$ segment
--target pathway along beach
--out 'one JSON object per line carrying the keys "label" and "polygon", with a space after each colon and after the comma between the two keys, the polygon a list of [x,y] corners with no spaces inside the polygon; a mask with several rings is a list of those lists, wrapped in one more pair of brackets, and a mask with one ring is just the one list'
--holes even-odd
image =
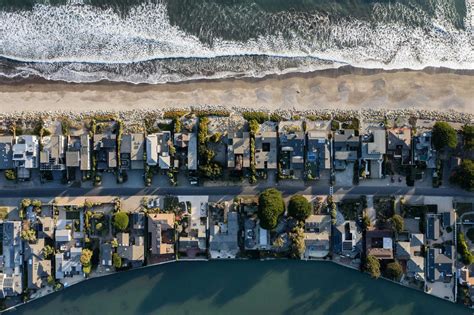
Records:
{"label": "pathway along beach", "polygon": [[423,71],[413,71],[409,70],[391,71],[350,68],[326,70],[309,73],[300,73],[266,77],[259,79],[238,79],[204,80],[152,85],[142,84],[138,85],[108,82],[79,84],[28,79],[15,82],[7,81],[0,82],[0,112],[7,113],[18,111],[73,111],[82,112],[94,110],[164,109],[172,107],[183,107],[201,105],[215,105],[230,108],[235,107],[272,110],[285,109],[305,110],[326,109],[396,109],[411,108],[444,111],[451,110],[474,114],[474,76],[472,71],[457,71],[446,69],[430,69]]}

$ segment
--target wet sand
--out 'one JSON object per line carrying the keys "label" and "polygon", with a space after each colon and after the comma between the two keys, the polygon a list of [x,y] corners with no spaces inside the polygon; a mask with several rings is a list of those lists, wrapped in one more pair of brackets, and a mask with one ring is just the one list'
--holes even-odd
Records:
{"label": "wet sand", "polygon": [[272,76],[261,79],[240,79],[206,80],[156,85],[138,85],[106,82],[102,83],[78,84],[31,80],[16,82],[0,82],[0,112],[9,113],[17,111],[54,111],[58,110],[73,111],[150,109],[204,105],[272,110],[285,109],[305,110],[318,109],[396,109],[411,108],[443,111],[450,110],[474,114],[474,75],[470,73],[442,71],[344,71],[339,71]]}

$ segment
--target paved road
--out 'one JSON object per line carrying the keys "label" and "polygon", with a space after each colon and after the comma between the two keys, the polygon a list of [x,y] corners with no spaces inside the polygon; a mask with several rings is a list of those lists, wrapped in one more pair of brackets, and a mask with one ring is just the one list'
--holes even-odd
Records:
{"label": "paved road", "polygon": [[[256,195],[269,186],[264,185],[251,187],[247,186],[193,187],[171,187],[125,188],[74,188],[70,187],[58,188],[45,188],[11,189],[0,189],[0,198],[47,197],[57,197],[61,196],[65,197],[88,196],[122,196],[124,197],[138,195],[207,195],[214,196],[237,195],[241,194],[250,195]],[[334,187],[334,194],[363,195],[414,195],[435,196],[470,197],[474,198],[474,193],[467,192],[462,190],[449,188],[421,188],[386,186],[375,187],[369,186],[341,187]],[[278,189],[286,196],[298,193],[310,195],[325,195],[329,193],[329,187],[313,186],[274,186]]]}

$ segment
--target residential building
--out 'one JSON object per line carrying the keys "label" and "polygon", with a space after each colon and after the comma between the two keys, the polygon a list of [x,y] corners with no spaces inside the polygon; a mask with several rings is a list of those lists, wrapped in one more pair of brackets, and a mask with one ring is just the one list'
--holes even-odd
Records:
{"label": "residential building", "polygon": [[393,232],[388,230],[368,230],[366,233],[366,251],[367,255],[371,255],[381,260],[386,259],[393,259],[394,255],[393,254]]}
{"label": "residential building", "polygon": [[361,153],[361,158],[365,165],[365,172],[367,176],[373,179],[379,179],[383,177],[382,171],[382,167],[384,155],[386,152],[386,134],[384,129],[376,129],[374,130],[370,130],[362,136]]}
{"label": "residential building", "polygon": [[23,283],[22,279],[23,271],[23,243],[21,237],[21,221],[7,221],[2,223],[2,230],[3,234],[2,245],[2,254],[0,264],[2,271],[0,274],[0,295],[7,296],[14,296],[22,293],[23,289]]}
{"label": "residential building", "polygon": [[15,143],[13,146],[13,157],[12,157],[14,165],[17,169],[17,175],[18,179],[26,179],[30,178],[30,170],[39,168],[39,141],[37,136],[26,135],[16,137]]}
{"label": "residential building", "polygon": [[395,250],[396,254],[395,257],[400,261],[404,261],[406,265],[406,275],[411,278],[415,278],[416,280],[425,281],[425,274],[424,270],[425,264],[425,259],[423,255],[422,255],[424,243],[424,234],[418,233],[412,233],[410,237],[409,241],[401,241],[397,242]]}
{"label": "residential building", "polygon": [[255,135],[255,165],[257,170],[276,170],[278,165],[277,164],[277,133],[273,131],[265,131],[259,132]]}
{"label": "residential building", "polygon": [[280,161],[281,166],[280,169],[282,175],[288,176],[290,175],[296,178],[300,178],[302,174],[300,174],[304,169],[304,153],[306,142],[306,138],[303,129],[302,122],[298,121],[290,121],[286,122],[281,122],[279,126]]}
{"label": "residential building", "polygon": [[249,132],[234,132],[227,135],[227,167],[234,170],[239,171],[245,168],[250,167],[250,141]]}
{"label": "residential building", "polygon": [[362,234],[361,230],[357,226],[356,221],[345,221],[343,224],[335,226],[332,233],[333,247],[333,252],[340,255],[349,256],[353,258],[359,253],[361,252]]}
{"label": "residential building", "polygon": [[131,223],[132,230],[132,234],[140,236],[144,236],[144,233],[146,221],[146,215],[140,212],[136,212],[131,214],[132,224]]}
{"label": "residential building", "polygon": [[436,168],[436,152],[433,148],[431,143],[432,141],[432,131],[427,131],[413,138],[413,159],[415,164],[421,164],[426,165],[426,168],[431,169]]}
{"label": "residential building", "polygon": [[0,170],[14,169],[13,168],[13,137],[11,136],[0,136]]}
{"label": "residential building", "polygon": [[[208,196],[179,196],[179,203],[186,205],[187,211],[190,211],[190,215],[188,217],[189,226],[186,235],[179,236],[179,251],[188,255],[202,254],[206,252],[207,248],[208,211]],[[191,209],[189,210],[189,204]]]}
{"label": "residential building", "polygon": [[453,259],[454,247],[450,245],[446,245],[442,248],[429,248],[427,253],[426,274],[426,279],[430,282],[439,282],[450,283],[454,275],[454,262],[455,256]]}
{"label": "residential building", "polygon": [[6,298],[4,297],[14,296],[18,295],[22,293],[22,281],[21,276],[5,274],[0,272],[0,298]]}
{"label": "residential building", "polygon": [[327,133],[324,131],[309,131],[307,135],[306,166],[307,176],[309,179],[316,178],[320,178],[321,172],[325,170],[329,170],[331,168],[330,147],[330,143],[327,137]]}
{"label": "residential building", "polygon": [[69,168],[78,168],[82,171],[87,171],[91,170],[90,145],[90,138],[88,134],[84,134],[79,137],[69,137],[68,143],[68,147],[65,155],[66,157],[66,166]]}
{"label": "residential building", "polygon": [[305,252],[304,254],[305,258],[322,258],[328,255],[330,248],[331,226],[331,215],[310,215],[305,222],[304,232]]}
{"label": "residential building", "polygon": [[175,252],[175,237],[174,235],[175,231],[174,227],[175,223],[175,217],[174,213],[157,213],[155,214],[148,214],[148,238],[150,246],[149,249],[152,255],[173,255]]}
{"label": "residential building", "polygon": [[412,136],[410,127],[401,127],[397,128],[392,128],[388,129],[387,134],[387,155],[396,160],[400,161],[402,165],[411,164],[411,140]]}
{"label": "residential building", "polygon": [[209,251],[211,258],[215,259],[222,258],[235,258],[239,251],[238,240],[238,232],[239,228],[238,221],[238,213],[233,211],[229,213],[227,207],[224,213],[224,217],[222,222],[214,222],[210,225],[209,242]]}
{"label": "residential building", "polygon": [[182,165],[189,171],[197,171],[197,163],[198,159],[197,154],[197,137],[195,133],[174,133],[174,144],[179,156],[181,156],[180,160]]}
{"label": "residential building", "polygon": [[128,134],[122,135],[121,143],[120,148],[120,157],[121,163],[120,167],[123,169],[130,170],[128,169],[135,170],[144,169],[144,157],[145,139],[143,134],[139,133],[134,133],[132,134]]}
{"label": "residential building", "polygon": [[168,131],[163,131],[163,132],[147,135],[146,140],[147,164],[151,166],[156,166],[158,165],[160,169],[164,169],[166,170],[171,168],[170,146],[171,140],[171,133]]}
{"label": "residential building", "polygon": [[62,171],[66,169],[66,161],[65,156],[66,140],[64,136],[60,135],[51,135],[53,136],[43,137],[42,140],[42,149],[40,153],[40,171]]}
{"label": "residential building", "polygon": [[462,285],[466,285],[470,288],[472,288],[474,285],[474,276],[473,278],[474,272],[474,266],[472,265],[468,266],[464,266],[462,267],[458,270],[459,276],[459,283]]}
{"label": "residential building", "polygon": [[100,247],[100,264],[105,267],[110,267],[113,265],[112,258],[113,249],[111,244],[109,243],[102,243]]}
{"label": "residential building", "polygon": [[97,168],[99,170],[111,170],[117,168],[117,139],[115,134],[107,133],[109,134],[94,134],[94,153],[96,158]]}
{"label": "residential building", "polygon": [[249,218],[246,218],[244,224],[244,230],[245,228],[244,235],[245,239],[244,240],[244,248],[247,250],[267,250],[271,249],[270,234],[268,230],[262,228],[259,223],[259,220],[253,217]]}
{"label": "residential building", "polygon": [[55,278],[59,280],[69,277],[77,276],[82,274],[82,265],[80,259],[82,252],[82,247],[72,247],[65,251],[55,254]]}
{"label": "residential building", "polygon": [[36,242],[33,244],[26,242],[25,251],[25,258],[27,269],[27,283],[29,289],[39,289],[45,287],[48,283],[48,277],[52,275],[52,271],[51,260],[43,258],[42,252],[45,246],[45,242],[44,238],[38,238]]}
{"label": "residential building", "polygon": [[334,164],[336,170],[342,170],[346,169],[347,165],[354,162],[358,159],[358,154],[360,146],[360,136],[356,135],[356,131],[352,129],[343,129],[335,133],[333,138],[334,152]]}
{"label": "residential building", "polygon": [[117,254],[124,260],[124,264],[134,267],[142,266],[144,262],[144,239],[142,236],[136,237],[135,236],[133,242],[130,242],[130,237],[129,233],[118,233],[117,236],[118,241]]}

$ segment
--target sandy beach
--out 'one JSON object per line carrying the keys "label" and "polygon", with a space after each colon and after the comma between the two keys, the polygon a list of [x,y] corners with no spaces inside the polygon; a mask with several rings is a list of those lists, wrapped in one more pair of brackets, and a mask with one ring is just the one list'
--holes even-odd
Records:
{"label": "sandy beach", "polygon": [[474,77],[471,73],[424,71],[396,71],[392,72],[374,71],[328,71],[320,73],[295,74],[269,77],[261,79],[240,79],[206,80],[157,85],[137,85],[118,83],[77,84],[30,80],[14,83],[4,82],[0,84],[0,111],[6,113],[18,111],[54,111],[58,110],[71,111],[112,110],[150,109],[204,105],[215,105],[230,108],[259,108],[271,110],[286,109],[304,110],[319,109],[402,109],[407,108],[436,110],[441,111],[452,110],[474,114]]}

